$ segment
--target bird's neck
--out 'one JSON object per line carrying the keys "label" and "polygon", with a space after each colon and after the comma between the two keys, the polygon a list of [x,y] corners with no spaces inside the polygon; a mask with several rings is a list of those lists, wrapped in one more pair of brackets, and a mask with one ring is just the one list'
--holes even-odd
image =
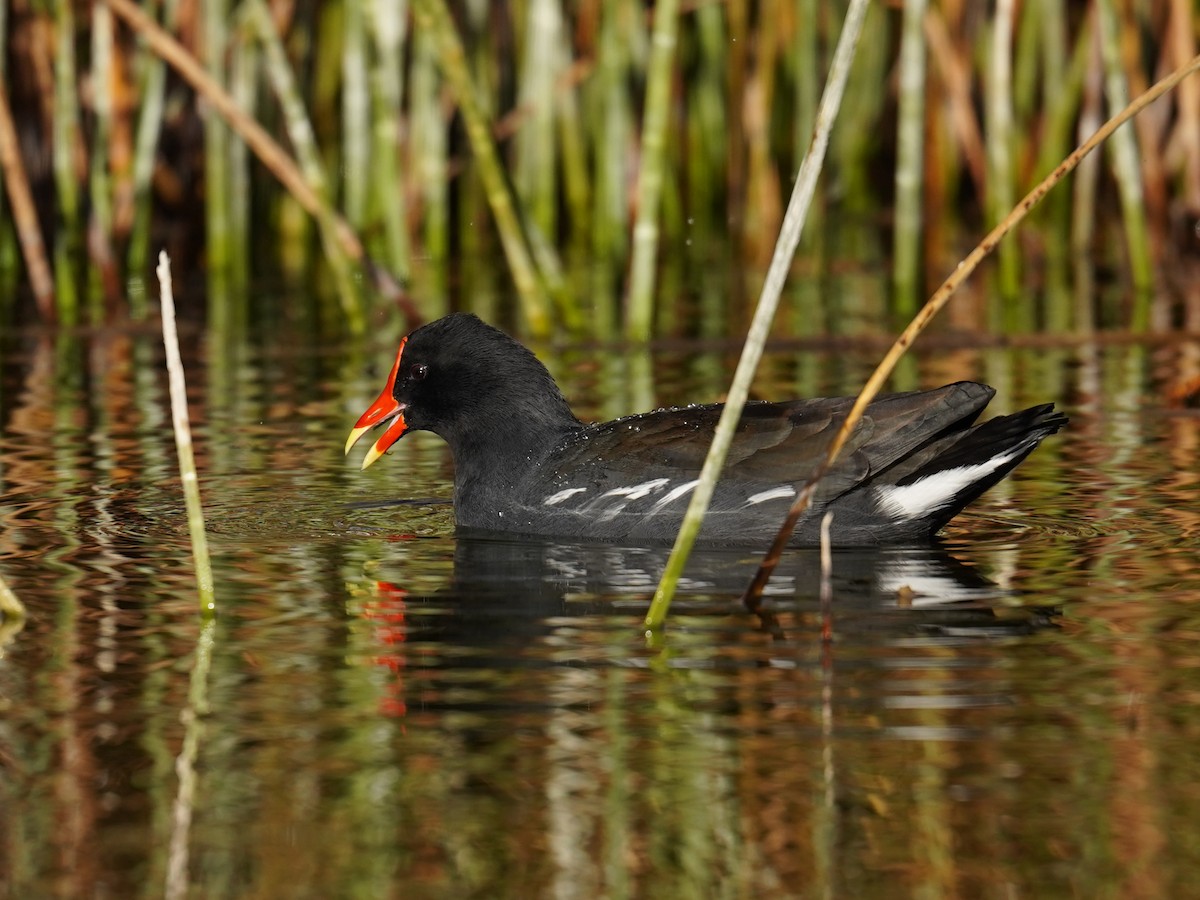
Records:
{"label": "bird's neck", "polygon": [[449,441],[454,459],[455,475],[454,505],[459,526],[496,527],[495,517],[513,508],[520,496],[522,483],[568,435],[583,427],[564,405],[565,415],[523,415],[515,411],[501,422],[493,422],[490,427],[474,428],[467,434],[456,435]]}

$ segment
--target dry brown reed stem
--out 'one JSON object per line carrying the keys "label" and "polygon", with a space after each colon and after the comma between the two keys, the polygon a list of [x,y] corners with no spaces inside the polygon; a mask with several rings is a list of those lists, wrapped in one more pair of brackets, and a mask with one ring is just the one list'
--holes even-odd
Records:
{"label": "dry brown reed stem", "polygon": [[945,305],[953,294],[1006,234],[1022,221],[1056,184],[1077,167],[1082,160],[1112,135],[1116,130],[1200,68],[1200,56],[1196,56],[1135,99],[1103,125],[1025,196],[1003,220],[987,234],[934,293],[893,344],[867,381],[830,446],[825,458],[799,493],[753,579],[743,595],[743,602],[752,609],[760,605],[763,589],[779,561],[800,517],[809,507],[818,484],[830,470],[870,402],[874,399],[899,360]]}
{"label": "dry brown reed stem", "polygon": [[[219,85],[210,77],[196,58],[131,0],[104,0],[125,23],[144,38],[151,49],[176,70],[238,134],[307,212],[316,217],[323,214],[332,216],[336,238],[347,255],[367,268],[380,291],[393,298],[401,297],[402,291],[388,275],[371,262],[359,237],[342,217],[327,208],[286,151]],[[420,319],[417,311],[406,306],[404,310],[410,319]]]}
{"label": "dry brown reed stem", "polygon": [[39,314],[44,321],[51,322],[55,320],[55,301],[53,276],[47,260],[35,206],[8,101],[7,84],[0,82],[0,163],[13,216]]}

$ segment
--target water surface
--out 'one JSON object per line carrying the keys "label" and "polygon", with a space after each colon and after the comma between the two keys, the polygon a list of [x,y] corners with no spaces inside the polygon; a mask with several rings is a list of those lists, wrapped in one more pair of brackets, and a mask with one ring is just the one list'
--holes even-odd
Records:
{"label": "water surface", "polygon": [[[1055,399],[1073,422],[926,549],[835,554],[830,620],[823,613],[814,554],[791,552],[769,590],[768,616],[751,616],[735,602],[757,559],[753,551],[708,551],[694,558],[661,647],[648,646],[639,627],[666,551],[532,540],[456,540],[449,505],[451,466],[439,440],[414,435],[366,473],[340,451],[349,426],[378,390],[394,349],[284,342],[184,351],[220,605],[202,703],[190,689],[201,634],[157,337],[112,333],[80,337],[7,336],[0,362],[0,570],[29,607],[30,621],[0,649],[0,886],[9,897],[161,896],[172,876],[198,897],[996,896],[1184,896],[1200,863],[1200,714],[1199,417],[1167,402],[1169,390],[1196,372],[1197,347],[1183,343],[928,352],[897,381],[900,389],[971,376],[997,385],[996,413]],[[734,361],[728,354],[679,348],[640,359],[602,347],[564,350],[549,360],[582,415],[601,417],[720,396]],[[776,352],[767,361],[754,393],[774,398],[856,390],[876,352]],[[181,791],[176,761],[189,737],[195,742],[194,792]]]}

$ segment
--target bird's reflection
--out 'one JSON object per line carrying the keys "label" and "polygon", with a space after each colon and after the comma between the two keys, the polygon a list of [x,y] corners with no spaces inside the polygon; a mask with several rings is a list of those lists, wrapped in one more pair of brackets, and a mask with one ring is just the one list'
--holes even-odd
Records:
{"label": "bird's reflection", "polygon": [[[430,615],[410,619],[408,627],[426,640],[462,642],[470,647],[518,643],[550,630],[564,617],[624,617],[635,630],[667,561],[669,549],[464,533],[460,530],[455,547],[453,577],[435,592],[406,598],[410,607],[426,608]],[[983,575],[978,565],[935,545],[916,548],[868,548],[833,550],[829,589],[839,632],[954,633],[981,637],[1024,633],[1053,624],[1055,609],[1015,602],[1010,593]],[[676,610],[690,615],[729,616],[745,611],[738,601],[759,561],[758,554],[742,549],[697,549],[689,560],[678,589]],[[818,610],[822,578],[819,550],[788,550],[765,591],[765,624],[778,638],[786,637],[777,617],[787,614],[793,623]],[[399,576],[382,584],[381,590],[403,590],[403,571],[384,564],[384,574]]]}

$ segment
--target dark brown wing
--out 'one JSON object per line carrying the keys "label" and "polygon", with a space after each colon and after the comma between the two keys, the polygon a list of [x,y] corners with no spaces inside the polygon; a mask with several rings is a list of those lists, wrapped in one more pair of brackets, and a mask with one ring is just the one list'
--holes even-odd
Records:
{"label": "dark brown wing", "polygon": [[[552,460],[553,480],[564,487],[598,485],[639,484],[658,477],[685,479],[698,475],[723,408],[717,404],[656,411],[589,427]],[[817,500],[826,500],[847,492],[937,438],[970,425],[995,393],[987,386],[963,382],[930,391],[888,395],[873,401],[819,492]],[[852,406],[853,398],[824,398],[783,403],[751,403],[744,411],[728,455],[722,478],[748,493],[807,480],[826,453],[834,435]]]}

